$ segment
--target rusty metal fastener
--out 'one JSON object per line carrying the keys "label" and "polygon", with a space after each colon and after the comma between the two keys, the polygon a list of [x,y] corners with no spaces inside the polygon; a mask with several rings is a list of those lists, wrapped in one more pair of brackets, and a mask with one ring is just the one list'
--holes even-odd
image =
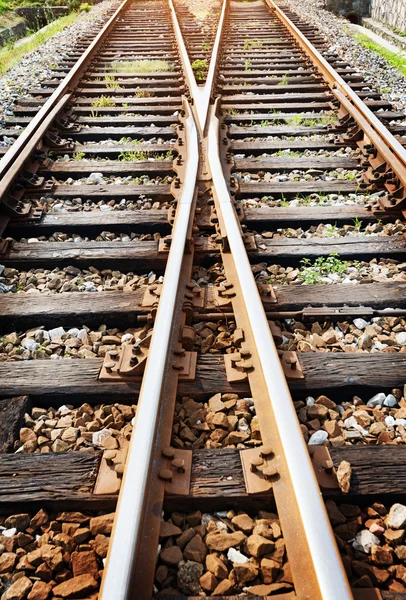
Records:
{"label": "rusty metal fastener", "polygon": [[173,476],[173,472],[171,470],[167,469],[163,469],[159,471],[159,478],[165,481],[171,481]]}
{"label": "rusty metal fastener", "polygon": [[178,472],[183,473],[185,472],[185,463],[184,459],[178,458],[173,460],[172,460],[171,464]]}
{"label": "rusty metal fastener", "polygon": [[256,457],[258,458],[252,458],[250,462],[250,467],[252,472],[256,472],[259,466],[260,467],[264,463],[263,459],[260,457]]}
{"label": "rusty metal fastener", "polygon": [[117,364],[113,361],[112,361],[105,363],[105,367],[108,372],[112,372],[111,371],[116,365]]}
{"label": "rusty metal fastener", "polygon": [[323,461],[320,466],[327,472],[325,473],[331,474],[333,470],[334,466],[334,464],[332,460],[325,460],[327,461]]}
{"label": "rusty metal fastener", "polygon": [[173,368],[174,369],[180,371],[184,369],[184,365],[183,367],[182,363],[178,362],[175,361],[172,366]]}
{"label": "rusty metal fastener", "polygon": [[265,468],[264,468],[262,472],[265,478],[268,480],[274,477],[278,474],[278,471],[276,467],[273,467],[269,466]]}
{"label": "rusty metal fastener", "polygon": [[272,455],[273,453],[273,449],[269,446],[265,446],[261,448],[260,448],[259,452],[261,457],[268,457]]}
{"label": "rusty metal fastener", "polygon": [[175,449],[171,447],[167,447],[162,450],[162,455],[167,458],[174,458],[175,456]]}

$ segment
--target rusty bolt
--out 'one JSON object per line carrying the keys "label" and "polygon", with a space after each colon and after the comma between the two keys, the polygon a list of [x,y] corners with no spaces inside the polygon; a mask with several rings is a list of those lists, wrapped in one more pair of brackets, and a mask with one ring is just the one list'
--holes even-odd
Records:
{"label": "rusty bolt", "polygon": [[175,449],[171,447],[167,447],[162,450],[162,455],[167,458],[174,458],[175,456]]}
{"label": "rusty bolt", "polygon": [[256,472],[261,465],[263,465],[264,462],[262,458],[260,457],[256,457],[258,458],[252,458],[250,462],[251,471],[254,472]]}
{"label": "rusty bolt", "polygon": [[269,466],[265,468],[262,472],[265,478],[265,479],[269,480],[273,477],[275,477],[278,473],[278,471],[276,467],[271,467]]}
{"label": "rusty bolt", "polygon": [[259,453],[260,451],[260,455],[264,457],[268,457],[273,454],[273,450],[272,447],[268,446],[263,446],[265,447],[260,448]]}
{"label": "rusty bolt", "polygon": [[241,357],[246,358],[247,358],[251,357],[251,353],[248,349],[244,348],[241,348],[239,351]]}
{"label": "rusty bolt", "polygon": [[173,476],[173,472],[171,470],[167,469],[161,469],[159,472],[159,478],[165,481],[171,481]]}
{"label": "rusty bolt", "polygon": [[334,467],[333,461],[328,459],[328,460],[323,461],[321,464],[322,469],[326,471],[328,474],[332,473],[332,471]]}
{"label": "rusty bolt", "polygon": [[294,370],[296,369],[297,362],[297,358],[291,355],[288,355],[285,359],[286,364],[290,365],[291,369]]}
{"label": "rusty bolt", "polygon": [[122,475],[124,472],[125,467],[123,463],[120,463],[115,465],[115,471],[118,475]]}
{"label": "rusty bolt", "polygon": [[110,462],[116,457],[117,451],[113,450],[106,450],[103,456],[107,462]]}
{"label": "rusty bolt", "polygon": [[185,471],[185,463],[184,459],[178,458],[176,459],[172,460],[171,465],[180,473],[184,473]]}
{"label": "rusty bolt", "polygon": [[180,371],[184,369],[184,368],[181,362],[175,361],[172,366],[174,370]]}
{"label": "rusty bolt", "polygon": [[104,366],[108,372],[112,372],[111,371],[116,365],[117,364],[113,361],[108,361],[110,362],[106,362]]}

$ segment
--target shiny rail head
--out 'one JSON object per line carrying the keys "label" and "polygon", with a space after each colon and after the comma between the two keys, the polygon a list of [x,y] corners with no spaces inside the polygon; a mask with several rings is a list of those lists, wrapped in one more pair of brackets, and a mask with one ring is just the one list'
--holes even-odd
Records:
{"label": "shiny rail head", "polygon": [[199,157],[197,131],[193,113],[187,100],[183,98],[185,116],[186,142],[186,179],[176,213],[172,239],[158,308],[149,353],[139,396],[136,422],[133,430],[120,492],[105,571],[98,600],[129,600],[135,597],[133,587],[134,564],[138,552],[142,552],[140,535],[147,499],[146,493],[149,479],[157,423],[172,335],[172,326],[177,300],[186,240],[193,213]]}
{"label": "shiny rail head", "polygon": [[[296,414],[290,393],[268,323],[241,234],[238,218],[224,178],[220,156],[220,123],[217,115],[220,107],[220,99],[216,99],[209,123],[208,142],[209,163],[214,185],[213,194],[220,224],[224,227],[222,234],[226,235],[234,263],[234,268],[244,303],[266,388],[268,400],[271,404],[286,465],[288,470],[285,474],[286,494],[290,487],[306,539],[297,541],[306,544],[307,552],[311,558],[312,566],[317,578],[318,589],[314,589],[314,598],[326,600],[349,600],[353,598],[337,547],[325,507]],[[307,594],[299,597],[311,598]]]}

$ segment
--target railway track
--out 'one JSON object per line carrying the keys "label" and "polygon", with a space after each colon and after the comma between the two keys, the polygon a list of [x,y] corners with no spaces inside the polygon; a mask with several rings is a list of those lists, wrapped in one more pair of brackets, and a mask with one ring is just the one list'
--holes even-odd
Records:
{"label": "railway track", "polygon": [[273,0],[239,1],[188,6],[179,0],[124,0],[91,43],[62,59],[51,79],[19,106],[0,134],[17,138],[0,162],[0,322],[0,377],[2,426],[0,430],[0,558],[1,600],[80,598],[120,599],[200,595],[327,599],[391,600],[405,597],[405,470],[406,408],[403,386],[406,362],[404,185],[406,180],[404,117],[364,83],[355,68],[329,52],[323,37]]}

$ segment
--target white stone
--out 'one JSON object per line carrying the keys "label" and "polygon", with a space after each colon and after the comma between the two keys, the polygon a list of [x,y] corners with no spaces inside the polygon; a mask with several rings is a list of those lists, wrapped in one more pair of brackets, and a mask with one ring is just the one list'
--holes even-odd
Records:
{"label": "white stone", "polygon": [[77,338],[82,341],[85,336],[87,335],[87,331],[85,329],[81,329],[81,331],[80,329],[77,335]]}
{"label": "white stone", "polygon": [[367,402],[367,406],[371,406],[374,407],[379,405],[383,405],[384,402],[386,398],[386,394],[381,392],[375,395]]}
{"label": "white stone", "polygon": [[326,431],[320,430],[313,433],[308,442],[308,445],[321,445],[325,443],[325,442],[328,438],[328,434]]}
{"label": "white stone", "polygon": [[306,397],[305,401],[307,406],[311,406],[315,404],[315,398],[310,396]]}
{"label": "white stone", "polygon": [[249,558],[244,555],[240,552],[234,548],[229,548],[227,555],[228,561],[229,559],[232,563],[243,564],[249,562]]}
{"label": "white stone", "polygon": [[63,327],[58,327],[48,331],[50,339],[53,340],[54,338],[61,337],[64,333],[65,335],[65,331]]}
{"label": "white stone", "polygon": [[372,545],[380,545],[380,539],[368,530],[364,529],[357,534],[353,543],[354,549],[361,551],[367,554],[370,554]]}
{"label": "white stone", "polygon": [[97,446],[101,446],[103,441],[109,437],[111,437],[113,432],[108,429],[104,429],[93,433],[92,437],[92,441],[93,445]]}
{"label": "white stone", "polygon": [[398,402],[396,398],[391,394],[388,394],[385,399],[384,403],[384,406],[390,407],[394,407],[396,406]]}
{"label": "white stone", "polygon": [[133,335],[128,333],[129,334],[124,334],[121,338],[121,343],[123,343],[127,341],[132,341],[133,339]]}
{"label": "white stone", "polygon": [[80,330],[77,328],[71,328],[73,329],[69,329],[67,333],[75,337],[79,337],[78,336]]}
{"label": "white stone", "polygon": [[401,332],[396,335],[396,340],[397,344],[404,346],[406,345],[406,332]]}
{"label": "white stone", "polygon": [[401,504],[397,503],[393,504],[386,519],[386,525],[391,528],[396,529],[401,529],[406,523],[406,506]]}
{"label": "white stone", "polygon": [[353,322],[356,327],[361,330],[365,329],[365,328],[368,324],[368,322],[361,318],[355,318]]}
{"label": "white stone", "polygon": [[87,183],[92,184],[101,184],[104,182],[103,175],[102,173],[96,172],[95,173],[91,173],[87,179]]}
{"label": "white stone", "polygon": [[8,537],[13,537],[17,532],[17,528],[12,528],[8,529],[4,529],[1,533],[3,536]]}
{"label": "white stone", "polygon": [[30,351],[35,351],[40,345],[40,344],[31,339],[27,338],[24,338],[21,343],[21,345],[25,348]]}
{"label": "white stone", "polygon": [[394,417],[390,416],[386,416],[385,419],[385,423],[388,428],[393,428],[395,424],[395,420]]}

